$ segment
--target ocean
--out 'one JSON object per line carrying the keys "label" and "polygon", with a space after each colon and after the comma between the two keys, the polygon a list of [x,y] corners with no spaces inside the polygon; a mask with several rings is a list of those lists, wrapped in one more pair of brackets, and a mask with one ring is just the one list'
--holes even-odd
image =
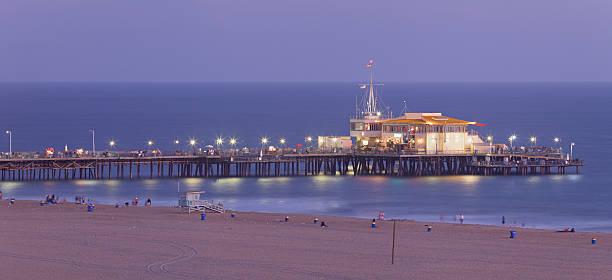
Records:
{"label": "ocean", "polygon": [[[181,190],[204,190],[208,199],[223,202],[226,207],[239,211],[255,211],[324,214],[372,218],[382,210],[387,218],[406,218],[424,221],[455,221],[456,214],[464,214],[466,223],[499,225],[503,215],[509,223],[530,227],[556,229],[575,226],[577,230],[612,232],[612,179],[608,174],[612,166],[612,109],[612,83],[386,83],[380,94],[383,101],[396,115],[402,111],[404,99],[410,112],[440,112],[448,116],[487,124],[483,127],[473,127],[482,135],[491,135],[496,143],[504,143],[510,135],[518,135],[514,145],[530,146],[529,137],[537,137],[538,146],[559,146],[552,140],[557,136],[564,151],[569,152],[571,142],[575,143],[573,157],[586,160],[579,176],[569,169],[567,175],[525,176],[459,176],[404,178],[336,176],[273,178],[181,179]],[[216,138],[238,138],[238,146],[258,147],[260,137],[268,137],[272,144],[285,137],[290,146],[302,143],[307,136],[330,135],[348,135],[348,118],[355,110],[355,96],[361,95],[357,83],[0,83],[0,129],[13,131],[13,151],[35,151],[51,147],[62,150],[66,144],[71,149],[79,147],[91,149],[91,129],[95,129],[97,151],[107,149],[110,140],[115,140],[118,150],[146,149],[149,139],[159,149],[174,149],[173,140],[180,139],[180,148],[188,148],[188,139],[197,139],[198,146],[213,145]],[[84,195],[99,203],[122,203],[138,197],[143,201],[150,196],[154,205],[177,205],[177,180],[149,180],[128,181],[0,182],[0,189],[6,197],[21,199],[40,199],[51,193],[72,200],[75,195]],[[0,136],[0,151],[8,152],[8,134]]]}

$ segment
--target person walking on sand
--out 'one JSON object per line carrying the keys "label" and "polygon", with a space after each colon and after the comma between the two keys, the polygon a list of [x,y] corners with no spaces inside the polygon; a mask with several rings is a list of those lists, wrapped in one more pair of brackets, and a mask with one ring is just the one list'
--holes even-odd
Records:
{"label": "person walking on sand", "polygon": [[464,215],[462,214],[460,214],[460,224],[463,224],[464,219]]}
{"label": "person walking on sand", "polygon": [[148,198],[147,197],[146,206],[151,206],[151,200],[152,199]]}
{"label": "person walking on sand", "polygon": [[505,225],[505,216],[502,216],[502,222],[501,220],[502,225]]}

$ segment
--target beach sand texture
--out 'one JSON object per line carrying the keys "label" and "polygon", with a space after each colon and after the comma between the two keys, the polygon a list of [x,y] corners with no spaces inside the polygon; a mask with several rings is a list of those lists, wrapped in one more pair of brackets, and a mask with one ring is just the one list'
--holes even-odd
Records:
{"label": "beach sand texture", "polygon": [[[313,223],[314,215],[256,213],[238,213],[233,220],[229,214],[208,214],[205,221],[200,220],[200,215],[181,213],[177,207],[119,207],[98,204],[92,212],[87,212],[86,206],[71,204],[41,206],[35,201],[17,201],[14,207],[8,207],[8,201],[3,201],[0,210],[0,272],[3,279],[38,279],[42,278],[65,279],[612,279],[612,235],[603,233],[559,233],[547,230],[517,229],[517,239],[510,239],[506,227],[433,223],[432,232],[427,232],[423,222],[399,221],[397,227],[395,264],[391,266],[392,221],[378,221],[374,230],[369,219],[324,216],[316,216],[330,227],[323,228]],[[597,245],[590,244],[593,237],[597,239]],[[286,215],[290,222],[283,222]]]}

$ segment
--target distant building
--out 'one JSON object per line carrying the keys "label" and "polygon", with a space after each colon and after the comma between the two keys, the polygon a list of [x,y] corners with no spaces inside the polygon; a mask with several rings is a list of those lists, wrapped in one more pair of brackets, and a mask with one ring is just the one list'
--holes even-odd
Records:
{"label": "distant building", "polygon": [[328,150],[341,149],[350,150],[352,147],[352,141],[351,137],[347,136],[318,136],[318,148],[322,150]]}

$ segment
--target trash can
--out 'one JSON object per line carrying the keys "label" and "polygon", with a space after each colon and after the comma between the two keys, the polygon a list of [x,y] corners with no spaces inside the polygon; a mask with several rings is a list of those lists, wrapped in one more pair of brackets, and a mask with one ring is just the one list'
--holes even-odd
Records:
{"label": "trash can", "polygon": [[427,232],[431,232],[432,231],[432,227],[430,226],[428,226],[427,231]]}
{"label": "trash can", "polygon": [[289,221],[289,217],[287,216],[286,216],[284,221],[287,222]]}
{"label": "trash can", "polygon": [[206,215],[207,214],[203,213],[201,215],[201,220],[206,220]]}
{"label": "trash can", "polygon": [[314,220],[314,224],[317,224],[318,222],[318,218],[315,218]]}
{"label": "trash can", "polygon": [[93,205],[88,205],[87,210],[88,212],[92,212],[95,206]]}
{"label": "trash can", "polygon": [[592,238],[592,241],[591,241],[593,245],[595,245],[597,240],[594,238]]}
{"label": "trash can", "polygon": [[231,213],[231,218],[235,218],[236,214],[235,216],[235,213]]}
{"label": "trash can", "polygon": [[45,204],[42,200],[40,203],[40,206],[44,206]]}
{"label": "trash can", "polygon": [[510,237],[508,237],[513,239],[516,238],[516,231],[511,230],[510,233]]}

